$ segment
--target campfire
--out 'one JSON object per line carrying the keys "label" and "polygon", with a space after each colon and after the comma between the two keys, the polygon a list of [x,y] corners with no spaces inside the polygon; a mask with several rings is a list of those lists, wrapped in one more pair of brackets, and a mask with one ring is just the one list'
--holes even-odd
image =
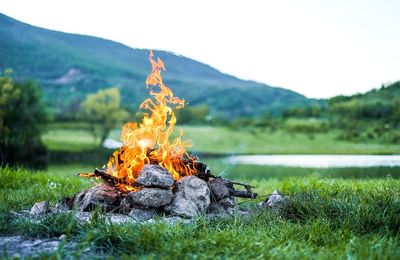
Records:
{"label": "campfire", "polygon": [[163,62],[160,58],[154,59],[154,54],[150,50],[149,59],[152,69],[146,80],[146,88],[150,89],[151,98],[148,98],[139,106],[146,111],[140,124],[129,122],[123,126],[122,131],[121,138],[123,145],[120,149],[114,152],[107,164],[106,168],[101,170],[97,169],[94,173],[84,174],[79,174],[84,177],[99,177],[111,182],[120,190],[126,192],[139,190],[141,186],[136,181],[144,165],[149,164],[154,164],[159,165],[167,170],[172,176],[175,181],[185,176],[194,175],[205,170],[204,165],[197,162],[195,157],[190,156],[185,149],[191,145],[189,141],[182,141],[182,131],[177,139],[171,140],[175,125],[177,120],[174,113],[174,109],[182,109],[185,104],[184,100],[174,96],[172,90],[164,84],[161,72],[166,70]]}
{"label": "campfire", "polygon": [[[163,62],[160,58],[156,58],[150,50],[149,59],[151,66],[151,71],[146,80],[146,85],[151,95],[140,106],[145,112],[140,124],[130,122],[124,125],[121,133],[122,147],[114,152],[104,168],[96,169],[91,173],[80,173],[79,176],[101,179],[102,183],[84,191],[71,198],[67,198],[58,203],[53,211],[60,209],[75,209],[79,211],[91,211],[98,206],[108,212],[127,214],[136,219],[142,220],[151,218],[157,214],[164,216],[168,215],[189,218],[202,214],[211,213],[232,213],[235,208],[235,197],[249,198],[253,199],[258,195],[252,191],[252,186],[246,183],[237,182],[213,175],[204,163],[198,161],[198,157],[189,155],[187,149],[191,144],[190,140],[182,141],[182,130],[177,138],[172,139],[175,125],[177,121],[173,110],[185,108],[185,101],[175,96],[170,88],[165,85],[161,73],[166,70]],[[36,205],[35,211],[46,210],[43,205]],[[240,190],[236,190],[237,186],[245,187]]]}

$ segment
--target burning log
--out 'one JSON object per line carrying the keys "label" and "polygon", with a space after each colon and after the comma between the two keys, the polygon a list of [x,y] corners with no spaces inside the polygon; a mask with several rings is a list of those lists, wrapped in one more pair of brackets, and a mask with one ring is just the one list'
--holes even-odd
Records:
{"label": "burning log", "polygon": [[[259,195],[251,190],[255,187],[247,183],[229,180],[219,176],[212,175],[208,169],[204,172],[199,172],[195,175],[203,180],[208,181],[211,179],[220,179],[226,182],[229,190],[230,196],[244,198],[249,198],[254,199]],[[141,187],[135,182],[128,182],[121,178],[113,176],[107,173],[106,174],[106,169],[99,169],[97,167],[93,173],[79,173],[78,176],[85,177],[101,178],[105,182],[113,186],[126,185],[137,187]],[[192,163],[192,165],[196,164],[199,169],[206,169],[207,167],[206,165],[200,162],[194,161],[190,162],[186,161],[187,164]],[[234,185],[244,186],[245,190],[235,190],[233,186]]]}
{"label": "burning log", "polygon": [[[121,178],[114,176],[111,175],[106,172],[108,170],[105,168],[102,169],[96,168],[93,173],[78,173],[77,175],[81,177],[92,178],[99,178],[106,182],[111,184],[114,185],[121,184],[133,186],[138,186],[140,185],[135,185],[135,182],[129,182]],[[183,164],[187,167],[189,167],[197,170],[198,174],[202,175],[204,173],[200,171],[205,171],[205,170],[207,166],[203,163],[187,159],[182,161],[182,165]],[[150,163],[156,165],[159,163]]]}
{"label": "burning log", "polygon": [[[196,176],[203,180],[208,181],[211,179],[219,179],[224,181],[226,186],[229,191],[229,195],[235,197],[255,199],[258,195],[258,194],[252,191],[253,186],[247,183],[229,180],[222,177],[213,175],[208,169],[207,171],[207,165],[197,161],[187,160],[184,161],[184,164],[191,165],[188,167],[195,167],[195,169],[204,170],[197,172]],[[134,187],[140,187],[140,185],[135,182],[128,182],[124,179],[108,174],[105,169],[98,169],[97,167],[93,173],[79,173],[78,176],[84,177],[88,177],[99,178],[112,186],[126,185]],[[235,190],[234,185],[244,186],[245,190]]]}
{"label": "burning log", "polygon": [[114,176],[111,175],[106,172],[106,169],[100,169],[96,168],[93,173],[78,173],[77,175],[81,177],[90,178],[99,178],[103,180],[105,182],[112,186],[117,186],[123,184],[125,185],[136,186],[135,183],[131,183],[124,180],[124,179]]}

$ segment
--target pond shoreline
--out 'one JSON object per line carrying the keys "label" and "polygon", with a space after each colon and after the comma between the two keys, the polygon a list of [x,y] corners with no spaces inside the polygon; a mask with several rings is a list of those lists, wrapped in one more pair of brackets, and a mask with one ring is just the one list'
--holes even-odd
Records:
{"label": "pond shoreline", "polygon": [[316,168],[334,168],[357,167],[395,167],[400,166],[400,155],[237,155],[233,156],[229,156],[225,161],[229,164],[247,164],[254,165],[277,166],[293,167]]}

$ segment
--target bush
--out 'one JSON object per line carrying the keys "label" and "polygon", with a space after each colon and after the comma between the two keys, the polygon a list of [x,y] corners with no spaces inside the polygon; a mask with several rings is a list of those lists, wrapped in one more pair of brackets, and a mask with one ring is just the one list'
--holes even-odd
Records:
{"label": "bush", "polygon": [[39,87],[35,84],[29,81],[21,82],[15,82],[10,76],[10,72],[6,72],[0,75],[0,156],[2,164],[19,165],[23,165],[36,168],[43,168],[46,164],[46,149],[41,140],[41,131],[46,122],[46,118],[45,107],[41,100],[41,92]]}
{"label": "bush", "polygon": [[177,120],[178,123],[184,125],[198,125],[209,124],[212,119],[208,106],[204,105],[203,106],[193,107],[188,106],[182,109],[176,110],[174,111],[176,116]]}
{"label": "bush", "polygon": [[100,147],[101,147],[106,138],[109,136],[110,131],[121,124],[121,123],[129,118],[129,114],[126,110],[121,107],[120,100],[121,99],[120,92],[118,88],[110,88],[108,89],[100,90],[93,94],[88,95],[85,100],[81,105],[82,109],[86,119],[90,124],[92,132],[95,138],[100,137]]}

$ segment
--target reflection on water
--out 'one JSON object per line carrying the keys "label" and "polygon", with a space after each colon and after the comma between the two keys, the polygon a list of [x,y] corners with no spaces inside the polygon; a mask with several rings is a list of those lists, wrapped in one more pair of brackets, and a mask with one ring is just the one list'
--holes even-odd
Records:
{"label": "reflection on water", "polygon": [[400,155],[248,155],[244,156],[231,156],[226,159],[227,163],[232,164],[264,165],[277,166],[299,167],[312,168],[330,168],[353,167],[389,167],[400,166]]}

